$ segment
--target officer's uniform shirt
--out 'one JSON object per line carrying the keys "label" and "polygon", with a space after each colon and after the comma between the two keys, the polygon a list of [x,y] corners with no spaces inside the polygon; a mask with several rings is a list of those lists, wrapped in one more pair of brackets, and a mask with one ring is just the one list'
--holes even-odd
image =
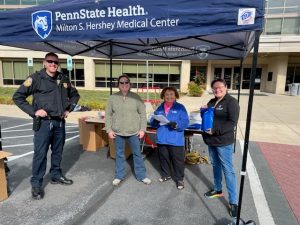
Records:
{"label": "officer's uniform shirt", "polygon": [[[71,84],[67,75],[64,75],[58,72],[56,76],[52,77],[47,74],[45,68],[28,77],[24,82],[17,90],[13,96],[13,99],[16,105],[22,109],[25,112],[31,116],[34,117],[36,110],[42,109],[46,111],[49,117],[61,117],[64,115],[64,111],[72,111],[76,105],[80,97],[77,91]],[[32,104],[30,105],[26,98],[31,95],[33,96]]]}

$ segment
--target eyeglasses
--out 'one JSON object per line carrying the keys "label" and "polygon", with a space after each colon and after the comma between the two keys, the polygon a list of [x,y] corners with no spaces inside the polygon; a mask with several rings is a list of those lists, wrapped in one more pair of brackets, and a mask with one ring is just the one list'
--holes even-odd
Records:
{"label": "eyeglasses", "polygon": [[50,60],[46,60],[46,62],[50,64],[55,63],[53,64],[57,65],[60,63],[58,61]]}
{"label": "eyeglasses", "polygon": [[127,81],[123,81],[125,82],[119,82],[119,84],[129,84],[129,82]]}
{"label": "eyeglasses", "polygon": [[213,90],[217,90],[225,88],[225,86],[216,86],[218,87],[213,87]]}

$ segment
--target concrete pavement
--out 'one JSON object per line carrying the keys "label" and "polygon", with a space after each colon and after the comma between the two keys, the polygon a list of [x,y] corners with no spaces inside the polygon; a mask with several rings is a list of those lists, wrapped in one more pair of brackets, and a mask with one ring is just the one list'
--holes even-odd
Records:
{"label": "concrete pavement", "polygon": [[[300,96],[296,96],[278,95],[256,91],[255,91],[253,104],[250,135],[250,141],[258,141],[282,144],[296,145],[300,145]],[[244,139],[248,106],[248,92],[243,91],[240,96],[240,114],[237,137],[239,139]],[[207,103],[212,98],[212,94],[205,93],[202,97],[192,97],[184,96],[179,101],[185,105],[188,111],[199,110],[200,106]],[[237,92],[231,91],[231,95],[237,98]]]}
{"label": "concrete pavement", "polygon": [[[300,145],[300,96],[274,95],[276,94],[264,93],[255,90],[253,106],[250,135],[250,141],[258,141],[282,144],[295,145]],[[240,98],[240,105],[241,111],[238,126],[237,139],[244,139],[245,132],[248,102],[248,92],[242,91]],[[205,92],[202,97],[193,97],[185,96],[178,100],[184,104],[188,111],[197,111],[202,105],[207,103],[214,95]],[[0,105],[0,116],[11,116],[23,118],[29,118],[27,115],[14,105]],[[89,111],[85,112],[72,112],[66,122],[77,123],[79,118],[83,116],[97,116],[97,111]],[[231,94],[237,98],[237,92],[232,90]]]}
{"label": "concrete pavement", "polygon": [[[45,188],[47,196],[40,203],[30,200],[30,190],[29,181],[31,164],[23,165],[15,161],[9,164],[12,169],[11,180],[18,183],[9,199],[0,204],[0,224],[179,224],[227,224],[231,221],[228,216],[225,201],[221,204],[208,203],[202,197],[202,193],[211,185],[212,177],[210,166],[203,165],[186,168],[186,187],[182,195],[178,192],[171,181],[168,185],[166,191],[157,181],[159,171],[155,154],[151,155],[146,161],[148,172],[154,183],[149,188],[137,183],[128,168],[128,177],[120,188],[113,189],[110,184],[113,173],[113,160],[107,160],[105,150],[101,150],[96,153],[83,152],[76,142],[66,146],[64,159],[69,161],[68,172],[75,181],[74,186],[70,189],[62,188],[48,184],[47,177]],[[255,92],[251,126],[249,152],[253,162],[267,201],[267,206],[271,211],[275,225],[287,224],[292,225],[300,223],[300,195],[299,186],[300,177],[299,173],[300,157],[300,122],[299,118],[300,106],[300,97],[277,95],[267,93]],[[261,219],[255,191],[250,188],[252,181],[250,177],[246,181],[242,217],[252,219],[263,225],[273,224]],[[241,111],[239,120],[237,137],[241,142],[241,148],[245,132],[248,97],[247,92],[242,92],[240,101]],[[197,110],[213,96],[206,92],[202,97],[192,97],[184,96],[179,101],[185,105],[188,111]],[[8,116],[28,119],[29,117],[15,106],[0,105],[0,116]],[[81,116],[97,116],[97,111],[89,112],[72,112],[66,122],[76,123]],[[237,154],[234,159],[237,173],[241,162],[240,145],[237,145]],[[202,148],[203,143],[200,136],[195,145]],[[32,216],[35,212],[39,212],[40,216]],[[232,92],[233,97],[237,97],[237,93]],[[138,199],[144,199],[144,204]],[[205,148],[203,154],[207,154]],[[135,215],[135,209],[139,209]]]}

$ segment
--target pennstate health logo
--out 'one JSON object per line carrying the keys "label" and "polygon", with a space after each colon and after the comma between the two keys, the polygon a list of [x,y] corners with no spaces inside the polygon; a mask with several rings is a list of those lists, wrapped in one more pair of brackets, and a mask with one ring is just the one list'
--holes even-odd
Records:
{"label": "pennstate health logo", "polygon": [[52,13],[51,11],[41,10],[42,11],[37,11],[31,14],[32,20],[32,26],[36,33],[43,39],[47,38],[50,33],[51,33],[52,29]]}
{"label": "pennstate health logo", "polygon": [[244,9],[239,9],[238,21],[238,25],[249,25],[254,24],[255,20],[255,15],[256,9],[254,8],[242,8]]}

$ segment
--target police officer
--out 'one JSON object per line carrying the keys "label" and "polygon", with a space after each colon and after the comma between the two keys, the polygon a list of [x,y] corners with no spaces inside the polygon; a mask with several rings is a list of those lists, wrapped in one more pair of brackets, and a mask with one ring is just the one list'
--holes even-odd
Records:
{"label": "police officer", "polygon": [[[62,158],[63,147],[65,142],[65,119],[68,115],[75,107],[80,97],[76,89],[71,84],[68,77],[58,72],[59,61],[58,56],[54,53],[47,53],[43,62],[45,68],[28,77],[13,95],[13,100],[17,106],[32,117],[33,117],[34,143],[34,154],[33,158],[31,183],[32,189],[32,197],[35,199],[42,199],[44,196],[44,191],[42,187],[43,178],[46,171],[47,153],[50,145],[52,150],[51,159],[51,166],[50,171],[52,184],[72,185],[73,181],[66,178],[63,174],[60,166]],[[26,99],[31,94],[33,97],[31,105]]]}

